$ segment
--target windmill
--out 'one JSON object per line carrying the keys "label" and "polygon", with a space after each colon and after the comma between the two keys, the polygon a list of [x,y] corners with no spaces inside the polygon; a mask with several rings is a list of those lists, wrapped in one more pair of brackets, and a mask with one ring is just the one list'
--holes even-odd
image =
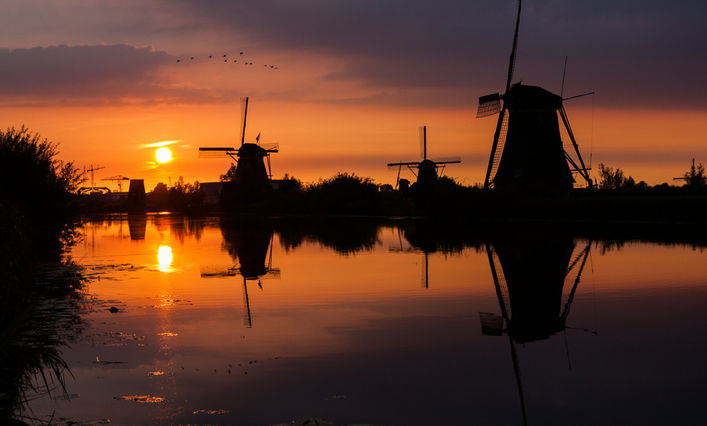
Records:
{"label": "windmill", "polygon": [[[218,157],[226,155],[236,162],[236,167],[233,181],[255,192],[262,188],[267,188],[271,187],[270,181],[272,177],[270,157],[270,154],[279,152],[279,144],[260,144],[260,132],[254,142],[245,142],[246,129],[249,98],[245,97],[241,99],[241,123],[240,148],[228,147],[199,147],[199,153],[200,157]],[[267,162],[267,171],[264,163]]]}
{"label": "windmill", "polygon": [[396,189],[400,180],[400,171],[404,165],[416,176],[418,184],[428,184],[437,180],[438,176],[438,168],[442,172],[447,164],[454,164],[461,163],[460,158],[436,160],[431,160],[427,158],[427,126],[420,127],[420,137],[422,161],[387,163],[388,167],[398,167],[398,175],[396,181]]}
{"label": "windmill", "polygon": [[[548,240],[541,242],[536,238],[519,241],[501,241],[496,244],[485,244],[501,315],[479,311],[482,334],[495,336],[508,335],[514,372],[524,424],[528,424],[519,364],[515,344],[541,340],[570,328],[567,324],[570,309],[591,249],[591,240],[574,257],[575,243],[568,238],[549,236]],[[561,303],[564,285],[574,270],[576,274],[563,308]]]}
{"label": "windmill", "polygon": [[[564,98],[537,86],[524,85],[520,83],[512,84],[515,62],[521,11],[521,0],[519,0],[514,36],[504,94],[496,93],[480,97],[477,118],[499,114],[484,182],[484,188],[490,188],[515,190],[536,189],[555,192],[561,192],[571,189],[575,182],[574,174],[578,174],[590,188],[594,186],[583,160],[563,105],[563,101],[588,94]],[[558,115],[569,137],[577,160],[573,159],[569,152],[564,148],[561,136]]]}
{"label": "windmill", "polygon": [[280,269],[272,266],[273,240],[274,234],[271,227],[259,222],[244,221],[244,222],[222,223],[222,231],[224,239],[224,245],[236,262],[234,265],[226,267],[208,266],[202,266],[200,272],[201,278],[221,278],[241,275],[243,283],[243,299],[245,314],[244,318],[247,326],[252,328],[252,319],[248,291],[248,282],[257,281],[258,287],[262,290],[262,279],[280,279]]}

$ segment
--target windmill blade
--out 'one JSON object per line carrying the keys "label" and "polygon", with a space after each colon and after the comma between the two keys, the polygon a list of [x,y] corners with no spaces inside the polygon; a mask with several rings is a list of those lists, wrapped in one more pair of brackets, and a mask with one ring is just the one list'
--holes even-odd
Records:
{"label": "windmill blade", "polygon": [[239,272],[239,268],[231,266],[202,265],[200,268],[200,274],[201,278],[215,278],[236,276]]}
{"label": "windmill blade", "polygon": [[260,147],[266,151],[269,152],[279,152],[279,143],[268,143],[266,144],[260,144]]}
{"label": "windmill blade", "polygon": [[236,153],[238,150],[232,147],[200,147],[198,150],[199,154],[199,158],[209,158],[222,157],[229,154]]}
{"label": "windmill blade", "polygon": [[498,113],[501,109],[501,97],[499,93],[496,93],[488,95],[479,97],[479,103],[476,118],[481,118],[493,115]]}
{"label": "windmill blade", "polygon": [[248,105],[248,97],[242,97],[241,100],[241,147],[245,141],[245,135],[247,119]]}
{"label": "windmill blade", "polygon": [[281,272],[279,268],[271,268],[266,274],[262,276],[262,278],[275,279],[281,279]]}
{"label": "windmill blade", "polygon": [[420,126],[419,129],[420,151],[420,155],[423,159],[423,160],[427,159],[427,150],[426,146],[427,134],[427,126]]}
{"label": "windmill blade", "polygon": [[506,94],[509,90],[511,85],[514,70],[517,47],[519,28],[521,12],[521,5],[523,1],[519,0],[518,5],[517,16],[515,28],[514,38],[513,45],[510,57],[506,88]]}
{"label": "windmill blade", "polygon": [[432,161],[436,164],[454,164],[461,163],[461,157],[457,156],[452,156],[454,157],[445,157],[433,158]]}
{"label": "windmill blade", "polygon": [[387,166],[389,167],[408,166],[418,166],[419,164],[419,162],[415,161],[413,162],[408,162],[388,163]]}

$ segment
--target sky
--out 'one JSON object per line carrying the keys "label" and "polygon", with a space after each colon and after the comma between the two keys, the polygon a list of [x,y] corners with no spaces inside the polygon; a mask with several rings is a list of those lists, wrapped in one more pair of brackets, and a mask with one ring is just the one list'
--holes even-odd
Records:
{"label": "sky", "polygon": [[[380,183],[395,183],[397,171],[386,167],[387,162],[420,160],[418,127],[427,124],[429,157],[460,156],[463,164],[449,166],[444,173],[469,186],[483,181],[496,119],[475,119],[478,97],[504,90],[517,6],[517,0],[450,0],[433,2],[416,0],[261,0],[256,2],[220,0],[21,0],[0,0],[0,128],[24,127],[60,144],[61,158],[80,167],[102,166],[95,179],[119,175],[145,179],[148,191],[159,181],[215,181],[230,166],[229,158],[198,158],[199,146],[238,146],[241,96],[250,97],[246,140],[279,143],[280,151],[271,157],[274,178],[288,174],[309,183],[342,171],[371,177]],[[514,80],[560,93],[564,61],[567,56],[564,96],[594,91],[595,95],[565,102],[565,106],[586,163],[592,163],[594,176],[599,163],[620,168],[636,179],[653,184],[671,181],[689,168],[691,157],[707,164],[707,30],[703,22],[707,8],[703,1],[634,0],[614,1],[526,0],[523,5]],[[163,164],[155,162],[156,143],[168,144],[174,160]]]}

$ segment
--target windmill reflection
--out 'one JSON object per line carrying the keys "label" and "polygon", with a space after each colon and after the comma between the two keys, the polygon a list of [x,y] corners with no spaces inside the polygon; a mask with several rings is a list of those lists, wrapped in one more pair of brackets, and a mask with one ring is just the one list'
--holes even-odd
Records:
{"label": "windmill reflection", "polygon": [[427,248],[417,248],[414,246],[409,246],[405,247],[403,244],[402,237],[401,228],[398,228],[397,231],[399,243],[396,245],[389,247],[389,252],[406,253],[417,253],[421,252],[423,254],[421,276],[421,286],[427,290],[429,287],[429,254],[435,250]]}
{"label": "windmill reflection", "polygon": [[[501,240],[485,245],[501,314],[479,312],[483,334],[495,336],[508,335],[514,371],[519,394],[524,424],[527,424],[526,412],[519,366],[515,344],[543,340],[567,329],[567,318],[591,249],[591,240],[575,254],[576,244],[569,235],[544,235],[540,238]],[[567,281],[572,283],[566,302],[562,306],[563,290]]]}
{"label": "windmill reflection", "polygon": [[248,327],[252,327],[252,317],[249,300],[248,289],[248,282],[257,281],[258,288],[263,289],[262,280],[267,279],[280,279],[280,269],[272,266],[273,239],[274,235],[272,226],[269,222],[254,220],[237,220],[232,222],[222,221],[221,228],[224,239],[224,247],[235,261],[234,265],[227,267],[201,266],[201,278],[215,278],[241,275],[243,282],[243,300],[245,312],[245,322]]}

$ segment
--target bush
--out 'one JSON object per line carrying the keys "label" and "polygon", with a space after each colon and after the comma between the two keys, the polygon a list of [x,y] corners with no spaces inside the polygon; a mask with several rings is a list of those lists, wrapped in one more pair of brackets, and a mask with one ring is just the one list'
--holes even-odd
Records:
{"label": "bush", "polygon": [[325,214],[379,214],[379,207],[378,186],[370,178],[366,178],[347,173],[339,173],[333,177],[321,180],[305,189],[310,208],[317,212]]}
{"label": "bush", "polygon": [[625,177],[623,171],[618,168],[615,169],[608,167],[601,163],[599,166],[599,175],[600,179],[599,184],[600,189],[616,190],[636,187],[635,180],[631,177]]}
{"label": "bush", "polygon": [[13,207],[22,219],[27,238],[36,254],[58,253],[64,245],[70,242],[74,237],[73,228],[77,221],[77,215],[73,205],[74,194],[81,181],[81,176],[71,162],[65,163],[57,159],[58,152],[58,144],[43,139],[37,134],[32,134],[23,126],[20,130],[12,128],[0,132],[0,201]]}
{"label": "bush", "polygon": [[691,167],[688,171],[684,173],[683,178],[686,181],[685,186],[692,187],[692,188],[699,187],[703,187],[707,185],[707,176],[705,176],[705,170],[703,164],[701,163],[695,167],[695,162],[693,158]]}

